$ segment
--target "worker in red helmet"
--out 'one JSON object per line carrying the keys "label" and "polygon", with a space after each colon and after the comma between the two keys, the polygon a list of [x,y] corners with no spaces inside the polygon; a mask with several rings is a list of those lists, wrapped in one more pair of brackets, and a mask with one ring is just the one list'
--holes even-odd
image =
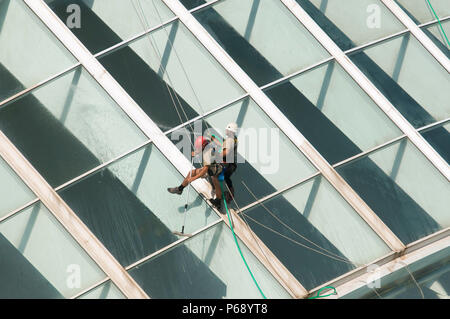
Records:
{"label": "worker in red helmet", "polygon": [[168,188],[168,191],[171,193],[181,195],[185,187],[190,183],[200,178],[210,176],[212,180],[215,191],[216,197],[215,199],[211,200],[211,203],[219,209],[221,208],[222,196],[221,190],[219,182],[218,177],[221,173],[223,169],[219,162],[216,161],[216,153],[215,148],[211,142],[207,139],[201,136],[196,139],[194,144],[195,150],[192,155],[194,156],[202,154],[202,162],[203,166],[200,168],[192,170],[188,175],[178,187]]}

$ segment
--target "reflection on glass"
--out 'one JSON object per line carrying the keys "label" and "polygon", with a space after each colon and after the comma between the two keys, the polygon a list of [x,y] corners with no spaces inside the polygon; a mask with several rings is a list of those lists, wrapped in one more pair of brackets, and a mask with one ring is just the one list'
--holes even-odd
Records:
{"label": "reflection on glass", "polygon": [[69,298],[105,278],[104,274],[87,254],[74,240],[46,208],[42,204],[38,203],[13,216],[0,224],[0,298]]}
{"label": "reflection on glass", "polygon": [[[180,298],[199,299],[243,298],[250,299],[257,299],[262,298],[260,293],[253,281],[236,247],[231,231],[223,222],[199,234],[179,245],[130,270],[130,274],[151,298],[164,299]],[[245,258],[261,289],[267,298],[291,298],[288,294],[266,269],[246,247],[239,239],[239,244]]]}
{"label": "reflection on glass", "polygon": [[312,289],[359,266],[370,262],[388,253],[389,249],[385,244],[325,179],[319,176],[244,212],[244,217],[257,235],[299,281],[307,289]]}
{"label": "reflection on glass", "polygon": [[450,147],[449,149],[450,141],[450,122],[447,122],[447,124],[435,127],[421,132],[422,135],[428,142],[442,157],[444,159],[450,164]]}
{"label": "reflection on glass", "polygon": [[302,74],[286,82],[266,90],[266,93],[276,105],[325,158],[329,163],[333,164],[388,141],[400,135],[400,131],[362,90],[350,76],[335,62],[331,62]]}
{"label": "reflection on glass", "polygon": [[227,52],[258,85],[263,85],[303,68],[311,65],[330,56],[321,46],[280,1],[269,1],[253,0],[249,1],[235,0],[225,0],[194,13],[195,17]]}
{"label": "reflection on glass", "polygon": [[79,297],[76,299],[126,299],[126,298],[117,287],[115,284],[110,281],[108,281],[93,289]]}
{"label": "reflection on glass", "polygon": [[[61,196],[75,212],[123,266],[127,266],[179,239],[172,231],[181,231],[184,219],[184,206],[187,201],[188,191],[184,192],[182,196],[174,195],[166,191],[168,187],[181,184],[183,178],[159,151],[153,146],[148,146],[112,164],[106,168],[61,191]],[[215,221],[218,217],[195,191],[191,190],[188,205],[188,214],[185,226],[185,233],[191,233]]]}
{"label": "reflection on glass", "polygon": [[344,299],[354,299],[358,298],[367,299],[371,298],[376,299],[448,299],[450,295],[450,247],[444,249],[423,258],[409,265],[400,263],[401,269],[383,277],[378,282],[373,282],[371,286],[365,285],[345,296]]}
{"label": "reflection on glass", "polygon": [[108,48],[118,43],[128,39],[149,29],[165,22],[174,16],[172,12],[167,8],[161,0],[55,0],[44,0],[55,13],[71,30],[78,38],[92,53],[96,53]]}
{"label": "reflection on glass", "polygon": [[448,208],[450,204],[450,190],[448,182],[445,178],[408,140],[404,139],[385,148],[337,168],[338,172],[383,221],[399,238],[403,243],[407,244],[433,233],[450,225],[450,214],[448,214]]}
{"label": "reflection on glass", "polygon": [[440,26],[438,23],[436,23],[426,27],[422,27],[422,30],[441,50],[450,60],[450,45],[447,39],[449,39],[450,35],[450,19],[442,22]]}
{"label": "reflection on glass", "polygon": [[164,131],[187,121],[200,114],[204,113],[241,95],[243,91],[231,77],[182,24],[177,21],[163,28],[158,30],[126,47],[100,58],[100,61],[111,74],[159,127]]}
{"label": "reflection on glass", "polygon": [[209,2],[216,1],[214,0],[180,0],[180,1],[188,10],[193,9],[199,6]]}
{"label": "reflection on glass", "polygon": [[425,49],[415,38],[408,33],[356,53],[350,56],[353,61],[414,127],[418,128],[448,118],[450,114],[450,78],[445,70]]}
{"label": "reflection on glass", "polygon": [[39,20],[31,10],[27,7],[23,1],[9,0],[1,0],[0,6],[0,102],[9,97],[54,75],[76,63],[75,59]]}
{"label": "reflection on glass", "polygon": [[109,160],[147,140],[144,136],[119,107],[84,69],[80,67],[73,71],[37,89],[31,93],[5,106],[0,109],[0,128],[52,186],[57,186]]}
{"label": "reflection on glass", "polygon": [[0,156],[0,219],[25,204],[37,197],[34,194],[25,184],[14,172],[4,160]]}
{"label": "reflection on glass", "polygon": [[450,8],[448,0],[429,0],[432,6],[431,8],[426,0],[395,0],[406,13],[418,24],[419,24],[435,20],[436,18],[434,14],[432,9],[432,7],[439,18],[446,17],[450,15]]}
{"label": "reflection on glass", "polygon": [[[312,165],[290,140],[289,140],[252,99],[246,98],[209,116],[203,121],[197,121],[193,126],[194,130],[198,124],[204,130],[208,130],[209,134],[214,133],[222,139],[225,135],[225,127],[232,122],[236,123],[239,129],[237,134],[238,142],[238,166],[231,178],[237,204],[241,207],[256,201],[255,197],[243,186],[244,181],[257,198],[268,195],[280,189],[291,185],[314,174],[317,170]],[[171,137],[174,141],[187,129],[183,129],[174,132]],[[236,206],[232,201],[231,206]]]}
{"label": "reflection on glass", "polygon": [[332,39],[342,50],[347,50],[393,34],[405,28],[385,6],[378,0],[329,0],[325,1],[321,0],[296,0],[297,2]]}

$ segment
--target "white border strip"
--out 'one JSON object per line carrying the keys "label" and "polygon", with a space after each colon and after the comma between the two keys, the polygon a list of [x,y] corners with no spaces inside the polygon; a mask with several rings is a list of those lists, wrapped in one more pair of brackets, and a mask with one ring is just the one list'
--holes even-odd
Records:
{"label": "white border strip", "polygon": [[202,26],[185,8],[178,0],[163,0],[166,5],[178,16],[180,20],[212,55],[239,84],[248,92],[251,97],[261,108],[276,124],[298,148],[319,170],[323,175],[335,188],[341,195],[369,225],[388,246],[395,251],[401,251],[406,247],[396,236],[331,166],[273,103],[263,92],[224,50],[220,46]]}
{"label": "white border strip", "polygon": [[450,180],[450,169],[447,163],[414,128],[389,101],[362,72],[356,66],[345,54],[303,9],[295,0],[280,0],[324,47],[328,52],[334,56],[336,60],[358,84],[397,126],[439,171],[444,175],[447,180]]}

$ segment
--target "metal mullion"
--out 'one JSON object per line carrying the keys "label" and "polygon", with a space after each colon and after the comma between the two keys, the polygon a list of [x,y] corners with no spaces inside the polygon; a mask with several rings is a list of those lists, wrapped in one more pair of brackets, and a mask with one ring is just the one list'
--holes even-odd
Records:
{"label": "metal mullion", "polygon": [[403,10],[395,1],[391,0],[381,0],[385,6],[414,36],[431,55],[450,73],[450,61],[446,56],[436,45],[421,29]]}
{"label": "metal mullion", "polygon": [[[183,176],[186,176],[192,168],[191,164],[177,148],[148,116],[87,49],[70,31],[57,17],[42,0],[23,0],[29,5],[56,36],[82,64],[85,68],[117,104],[154,144],[161,152]],[[255,249],[255,243],[249,240],[250,236],[247,231],[237,227],[236,233],[264,265],[265,262],[260,251]],[[211,187],[205,180],[198,180],[191,184],[196,190],[206,198],[209,198],[211,193]],[[302,296],[306,293],[305,289],[301,290],[294,290],[292,293],[298,296]],[[228,224],[225,217],[216,210],[214,210],[218,216]],[[278,262],[277,267],[282,268],[283,266]],[[288,277],[294,281],[295,278]],[[277,278],[278,274],[273,274]]]}
{"label": "metal mullion", "polygon": [[450,181],[450,170],[448,165],[443,159],[415,129],[377,88],[329,37],[305,11],[295,0],[281,0],[294,15],[314,36],[322,45],[328,51],[335,57],[337,61],[356,82],[391,120],[410,140],[441,173]]}
{"label": "metal mullion", "polygon": [[217,220],[201,228],[196,231],[191,233],[192,236],[188,237],[184,237],[148,255],[133,263],[126,267],[124,268],[128,271],[133,268],[144,263],[149,260],[160,255],[165,252],[170,250],[182,244],[186,241],[191,239],[195,236],[207,231],[208,230],[213,227],[220,223],[224,223],[225,222],[221,219],[217,219]]}
{"label": "metal mullion", "polygon": [[108,277],[105,278],[98,282],[85,289],[82,291],[71,297],[68,299],[76,299],[86,294],[95,289],[109,280],[112,280]]}
{"label": "metal mullion", "polygon": [[370,208],[329,164],[321,155],[273,103],[213,38],[193,16],[189,14],[182,4],[176,0],[163,0],[166,4],[180,19],[183,23],[200,42],[225,69],[250,95],[257,104],[293,143],[310,161],[314,165],[343,197],[370,226],[393,250],[400,251],[404,249],[404,245]]}
{"label": "metal mullion", "polygon": [[35,90],[41,87],[58,79],[63,76],[72,71],[81,65],[79,62],[69,67],[62,71],[34,85],[27,88],[0,102],[0,108],[8,104],[13,102]]}
{"label": "metal mullion", "polygon": [[[450,245],[450,227],[428,236],[408,245],[407,246],[407,250],[400,256],[390,253],[374,262],[378,266],[385,272],[380,278],[384,277],[404,267],[404,263],[412,263],[422,259],[436,252],[446,248]],[[338,278],[317,287],[316,287],[309,291],[310,295],[317,293],[322,288],[328,285],[336,288],[338,295],[344,296],[360,288],[369,282],[368,278],[372,278],[370,272],[366,270],[369,265],[352,271]],[[424,242],[428,243],[425,245],[420,245]],[[402,266],[397,265],[402,264]]]}
{"label": "metal mullion", "polygon": [[[0,147],[2,147],[2,155],[8,163],[40,199],[41,201],[58,220],[75,240],[97,264],[107,276],[109,276],[122,293],[129,298],[149,298],[139,285],[131,278],[125,270],[89,229],[55,191],[24,157],[7,138],[2,132],[0,136],[2,140]],[[41,0],[23,0],[27,5],[62,43],[81,63],[92,75],[92,69],[87,68],[84,60],[80,58],[77,48],[80,42],[48,6]],[[81,58],[87,58],[85,53]]]}

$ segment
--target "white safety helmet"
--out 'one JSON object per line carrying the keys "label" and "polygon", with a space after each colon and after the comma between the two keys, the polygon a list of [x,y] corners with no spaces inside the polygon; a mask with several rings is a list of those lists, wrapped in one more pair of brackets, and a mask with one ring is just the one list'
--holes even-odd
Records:
{"label": "white safety helmet", "polygon": [[226,130],[227,130],[234,133],[235,135],[237,132],[238,127],[236,123],[230,123],[226,126]]}

